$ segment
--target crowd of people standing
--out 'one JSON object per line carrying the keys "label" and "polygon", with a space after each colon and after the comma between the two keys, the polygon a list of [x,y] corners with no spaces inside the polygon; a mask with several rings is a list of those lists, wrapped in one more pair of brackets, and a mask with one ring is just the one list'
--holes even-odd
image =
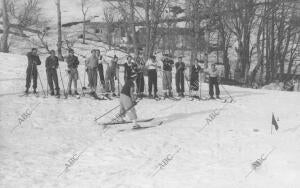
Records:
{"label": "crowd of people standing", "polygon": [[[119,59],[115,54],[109,62],[105,61],[99,50],[93,49],[90,56],[85,59],[85,71],[88,77],[88,85],[91,95],[96,95],[97,85],[100,84],[104,90],[103,94],[107,96],[110,92],[114,96],[116,96],[116,79],[120,84],[119,73],[120,67],[124,66],[124,81],[125,83],[135,75],[135,91],[138,97],[145,97],[145,82],[144,77],[148,75],[148,98],[158,98],[157,78],[159,73],[162,79],[162,87],[163,97],[174,97],[172,85],[172,77],[173,69],[175,69],[175,81],[177,96],[180,97],[184,97],[185,89],[185,81],[188,84],[190,96],[194,97],[198,97],[199,85],[201,84],[200,77],[201,73],[209,75],[209,94],[211,98],[214,98],[214,93],[217,99],[220,96],[219,83],[220,74],[215,65],[213,63],[209,69],[207,62],[202,69],[198,60],[197,60],[190,65],[184,64],[182,57],[178,57],[178,61],[175,63],[173,58],[169,54],[164,54],[160,64],[155,55],[151,55],[146,62],[140,54],[135,57],[128,55],[125,63],[119,63]],[[66,94],[71,95],[79,95],[77,87],[77,82],[79,78],[78,70],[78,66],[80,63],[78,57],[74,53],[74,49],[69,49],[68,55],[65,59],[67,66],[68,81]],[[60,90],[57,71],[59,69],[59,61],[54,50],[50,50],[50,56],[46,58],[45,67],[46,65],[47,82],[50,89],[50,95],[60,95]],[[37,66],[42,64],[37,53],[37,49],[33,47],[32,51],[27,54],[28,60],[28,66],[26,72],[26,88],[25,93],[29,92],[31,81],[33,78],[33,92],[36,93],[38,74]],[[185,73],[187,68],[190,68],[190,72],[189,76]],[[104,75],[104,64],[106,64],[106,69]],[[72,90],[72,82],[73,84],[73,93]]]}

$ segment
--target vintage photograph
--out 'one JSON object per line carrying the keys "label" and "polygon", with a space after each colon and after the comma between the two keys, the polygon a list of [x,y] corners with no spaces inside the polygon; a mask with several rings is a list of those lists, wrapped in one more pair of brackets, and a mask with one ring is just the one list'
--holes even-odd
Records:
{"label": "vintage photograph", "polygon": [[295,188],[300,188],[300,0],[0,0],[0,188],[7,188]]}

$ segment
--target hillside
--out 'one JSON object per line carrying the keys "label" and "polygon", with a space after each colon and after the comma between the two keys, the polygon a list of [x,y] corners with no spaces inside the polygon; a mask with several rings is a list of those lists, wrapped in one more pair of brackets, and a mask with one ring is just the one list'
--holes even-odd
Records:
{"label": "hillside", "polygon": [[[235,103],[222,103],[218,101],[190,101],[186,98],[176,102],[171,100],[156,101],[144,98],[138,105],[137,109],[139,118],[155,117],[154,122],[164,121],[161,126],[135,131],[130,129],[131,125],[123,125],[113,126],[104,133],[102,127],[94,122],[94,118],[114,107],[118,104],[118,100],[108,101],[96,101],[88,97],[63,99],[58,99],[51,97],[43,98],[41,93],[39,99],[33,96],[25,97],[18,97],[24,89],[25,81],[26,57],[21,55],[7,54],[0,53],[0,187],[10,188],[21,187],[73,187],[168,188],[197,188],[201,187],[218,188],[264,188],[268,187],[277,188],[300,188],[300,146],[300,101],[298,92],[287,92],[263,90],[256,90],[225,86],[234,99]],[[251,163],[265,155],[274,148],[274,150],[258,169],[245,178],[251,169]],[[35,108],[30,117],[19,126],[18,119],[25,110]],[[279,130],[270,133],[272,111],[279,123]],[[46,83],[44,61],[38,69],[45,89]],[[62,76],[66,86],[67,80],[65,69],[65,63],[60,62]],[[74,156],[79,158],[64,172],[67,162]],[[217,116],[208,124],[207,118],[217,109]],[[169,159],[168,163],[158,172],[159,166],[165,158]],[[201,88],[204,96],[208,95],[206,83]],[[83,65],[79,69],[81,79],[83,79]],[[221,86],[221,93],[223,98],[228,97]],[[108,117],[98,121],[107,121]],[[40,82],[37,87],[41,90]]]}

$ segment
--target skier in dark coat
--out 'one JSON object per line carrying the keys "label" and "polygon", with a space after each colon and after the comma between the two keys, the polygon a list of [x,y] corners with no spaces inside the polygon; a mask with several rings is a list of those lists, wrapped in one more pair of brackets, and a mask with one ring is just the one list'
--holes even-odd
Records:
{"label": "skier in dark coat", "polygon": [[68,68],[67,71],[69,76],[68,89],[68,94],[70,95],[72,94],[71,89],[71,85],[73,81],[74,84],[74,93],[75,95],[79,95],[77,91],[77,81],[79,77],[78,74],[78,70],[77,70],[79,63],[78,57],[74,55],[74,50],[70,49],[69,52],[69,54],[66,59],[67,64]]}
{"label": "skier in dark coat", "polygon": [[197,94],[196,94],[199,89],[199,75],[202,70],[200,66],[200,62],[196,60],[196,61],[193,66],[192,64],[191,70],[190,87],[191,92],[195,92],[191,94],[195,96],[196,98]]}
{"label": "skier in dark coat", "polygon": [[143,70],[144,72],[145,63],[143,59],[139,56],[139,53],[138,56],[136,58],[135,62],[137,65],[137,77],[136,81],[137,91],[137,96],[139,97],[143,97],[144,93],[144,84],[145,86],[144,78],[144,74]]}
{"label": "skier in dark coat", "polygon": [[136,97],[134,93],[135,86],[134,82],[136,78],[137,75],[136,74],[132,74],[127,80],[124,85],[121,91],[120,98],[120,112],[122,121],[126,121],[123,119],[127,113],[129,117],[133,122],[135,128],[137,128],[141,126],[137,124],[137,115],[136,111],[134,107],[136,101]]}
{"label": "skier in dark coat", "polygon": [[38,74],[37,65],[41,65],[41,62],[39,56],[37,54],[37,50],[36,48],[32,48],[32,51],[28,53],[27,52],[28,64],[26,72],[26,89],[25,91],[26,95],[29,91],[29,90],[31,83],[31,78],[33,78],[33,92],[36,93],[37,83]]}
{"label": "skier in dark coat", "polygon": [[47,57],[45,65],[46,67],[47,78],[48,84],[50,88],[50,95],[52,95],[53,97],[54,94],[53,81],[55,85],[56,95],[59,96],[60,94],[60,90],[58,82],[57,69],[59,65],[58,58],[55,54],[55,51],[53,50],[51,50],[51,55],[48,57]]}
{"label": "skier in dark coat", "polygon": [[178,95],[178,96],[183,97],[184,97],[184,78],[185,64],[186,63],[182,62],[182,57],[179,57],[178,60],[175,65],[176,69],[175,79],[176,81],[176,88]]}

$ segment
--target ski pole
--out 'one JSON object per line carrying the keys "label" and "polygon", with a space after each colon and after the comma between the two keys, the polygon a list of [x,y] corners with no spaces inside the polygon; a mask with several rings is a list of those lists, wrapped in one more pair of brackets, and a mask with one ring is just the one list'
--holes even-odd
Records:
{"label": "ski pole", "polygon": [[65,89],[63,79],[62,80],[62,75],[61,70],[59,64],[58,66],[59,70],[62,84],[64,92],[64,95],[66,99],[67,97],[66,90]]}
{"label": "ski pole", "polygon": [[202,99],[201,93],[202,83],[201,78],[201,74],[199,71],[199,98]]}
{"label": "ski pole", "polygon": [[123,116],[130,110],[136,106],[142,99],[138,100],[134,103],[127,109],[125,110],[121,113],[116,114],[111,120],[110,122],[114,122],[119,119],[119,118]]}
{"label": "ski pole", "polygon": [[227,90],[222,84],[220,84],[223,89],[226,93],[231,99],[231,103],[234,99],[233,98]]}
{"label": "ski pole", "polygon": [[101,118],[105,116],[120,106],[121,105],[117,105],[117,106],[113,108],[107,112],[100,116],[95,118],[95,122],[96,121]]}
{"label": "ski pole", "polygon": [[47,86],[46,93],[48,97],[48,90],[49,82],[47,73],[47,69],[46,71],[47,81]]}
{"label": "ski pole", "polygon": [[44,98],[46,98],[46,94],[44,90],[42,82],[38,71],[37,69],[37,75],[39,79],[42,89],[42,90],[44,94]]}

